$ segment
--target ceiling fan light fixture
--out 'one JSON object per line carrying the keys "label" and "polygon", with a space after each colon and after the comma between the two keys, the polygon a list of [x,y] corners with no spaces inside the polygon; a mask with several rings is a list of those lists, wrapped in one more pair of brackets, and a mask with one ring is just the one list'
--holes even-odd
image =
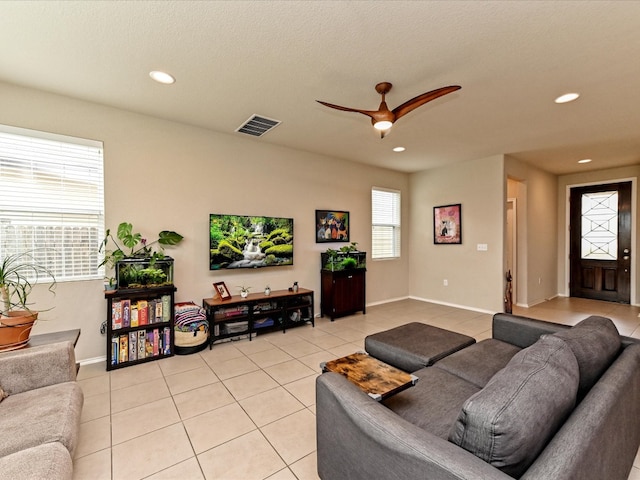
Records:
{"label": "ceiling fan light fixture", "polygon": [[383,120],[384,121],[379,121],[377,122],[373,125],[376,130],[378,130],[382,131],[387,130],[391,128],[393,124],[391,121]]}

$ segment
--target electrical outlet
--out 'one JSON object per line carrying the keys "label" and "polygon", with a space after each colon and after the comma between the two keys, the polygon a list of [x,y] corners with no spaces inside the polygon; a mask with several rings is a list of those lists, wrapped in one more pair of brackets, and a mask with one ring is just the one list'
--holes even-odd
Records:
{"label": "electrical outlet", "polygon": [[448,281],[449,280],[445,279],[443,281],[443,286],[448,286]]}

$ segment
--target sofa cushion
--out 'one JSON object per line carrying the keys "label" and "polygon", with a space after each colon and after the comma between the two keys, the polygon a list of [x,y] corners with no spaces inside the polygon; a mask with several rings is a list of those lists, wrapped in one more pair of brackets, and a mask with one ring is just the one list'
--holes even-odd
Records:
{"label": "sofa cushion", "polygon": [[71,480],[73,471],[72,459],[68,450],[59,442],[47,443],[23,450],[17,452],[0,458],[0,478],[4,479],[19,480],[32,480],[36,479],[40,480],[49,479],[64,480],[66,479]]}
{"label": "sofa cushion", "polygon": [[77,445],[81,413],[83,401],[83,393],[77,382],[67,382],[11,395],[5,399],[0,406],[0,457],[45,443],[60,442],[67,448],[72,456]]}
{"label": "sofa cushion", "polygon": [[505,367],[515,354],[519,352],[521,348],[499,340],[491,339],[485,339],[448,356],[437,362],[433,367],[447,371],[475,385],[482,389],[494,375],[501,369]]}
{"label": "sofa cushion", "polygon": [[430,367],[426,367],[413,373],[420,379],[414,386],[383,401],[384,405],[409,422],[429,432],[446,440],[450,431],[465,400],[480,390],[478,387],[450,373]]}
{"label": "sofa cushion", "polygon": [[590,316],[580,322],[570,329],[553,334],[561,338],[569,345],[577,360],[580,374],[578,398],[583,398],[602,374],[611,364],[619,352],[621,345],[621,340],[617,329],[610,319],[598,316]]}
{"label": "sofa cushion", "polygon": [[569,346],[560,338],[553,336],[544,336],[538,342],[516,354],[507,365],[494,376],[484,388],[465,402],[450,433],[449,440],[515,478],[520,477],[544,448],[575,405],[579,374],[577,362]]}

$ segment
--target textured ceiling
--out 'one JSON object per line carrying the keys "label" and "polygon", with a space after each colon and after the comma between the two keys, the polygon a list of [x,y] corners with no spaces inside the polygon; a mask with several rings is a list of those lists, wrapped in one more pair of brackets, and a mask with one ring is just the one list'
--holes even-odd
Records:
{"label": "textured ceiling", "polygon": [[[640,2],[634,1],[250,1],[0,1],[0,80],[232,134],[237,127],[254,113],[281,120],[282,124],[263,137],[246,141],[264,142],[409,172],[496,154],[509,154],[557,174],[640,163]],[[384,80],[395,85],[386,98],[390,109],[417,95],[445,85],[460,84],[462,89],[425,105],[400,119],[388,136],[381,140],[365,116],[328,109],[316,103],[316,99],[347,106],[375,110],[381,100],[373,86]],[[149,80],[149,70],[168,70],[178,81],[170,87]],[[552,103],[555,97],[570,90],[582,93],[577,101],[563,106]],[[399,144],[408,149],[399,155],[390,150]],[[575,163],[582,158],[594,159],[585,167]]]}

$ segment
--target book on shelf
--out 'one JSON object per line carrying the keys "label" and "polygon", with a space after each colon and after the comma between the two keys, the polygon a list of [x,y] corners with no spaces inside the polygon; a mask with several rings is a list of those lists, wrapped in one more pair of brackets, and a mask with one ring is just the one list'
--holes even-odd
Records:
{"label": "book on shelf", "polygon": [[171,296],[169,295],[163,295],[161,301],[162,299],[162,304],[163,308],[162,313],[162,321],[165,322],[169,322],[171,319]]}
{"label": "book on shelf", "polygon": [[112,329],[114,330],[122,328],[122,305],[121,301],[113,301],[112,304],[112,312],[111,316],[112,324]]}
{"label": "book on shelf", "polygon": [[144,359],[146,355],[146,332],[143,330],[139,330],[136,332],[138,337],[137,342],[137,347],[138,351],[137,356],[138,359]]}
{"label": "book on shelf", "polygon": [[249,310],[247,305],[239,305],[241,306],[230,307],[216,310],[214,314],[214,319],[219,320],[219,319],[234,318],[232,317],[247,315]]}
{"label": "book on shelf", "polygon": [[118,363],[123,363],[128,361],[128,335],[124,334],[126,335],[120,335],[119,340],[119,345],[120,347],[118,357]]}
{"label": "book on shelf", "polygon": [[133,304],[132,303],[130,312],[131,320],[130,325],[131,323],[131,327],[137,327],[138,325],[138,306],[137,304]]}
{"label": "book on shelf", "polygon": [[133,331],[129,333],[129,361],[132,361],[137,360],[138,351],[137,348],[137,332]]}
{"label": "book on shelf", "polygon": [[146,351],[145,353],[145,357],[153,357],[153,352],[154,348],[153,343],[153,331],[149,329],[146,333],[145,347]]}
{"label": "book on shelf", "polygon": [[158,356],[160,352],[160,340],[159,331],[156,327],[154,330],[153,328],[153,356]]}
{"label": "book on shelf", "polygon": [[145,300],[141,300],[139,301],[138,302],[138,321],[139,325],[146,325],[149,323],[148,308],[148,302]]}
{"label": "book on shelf", "polygon": [[161,352],[165,355],[170,355],[171,353],[171,331],[170,327],[164,327],[163,331],[164,335],[163,348],[163,352]]}
{"label": "book on shelf", "polygon": [[155,300],[155,314],[154,312],[155,319],[155,323],[161,323],[163,320],[163,303],[161,299],[157,300]]}
{"label": "book on shelf", "polygon": [[119,341],[119,337],[117,336],[112,336],[111,341],[111,365],[115,365],[118,363]]}
{"label": "book on shelf", "polygon": [[122,311],[122,328],[126,328],[130,327],[130,315],[131,301],[128,299],[123,299],[122,301],[121,299]]}
{"label": "book on shelf", "polygon": [[156,300],[152,299],[147,301],[147,318],[148,324],[152,324],[155,323],[155,308]]}

